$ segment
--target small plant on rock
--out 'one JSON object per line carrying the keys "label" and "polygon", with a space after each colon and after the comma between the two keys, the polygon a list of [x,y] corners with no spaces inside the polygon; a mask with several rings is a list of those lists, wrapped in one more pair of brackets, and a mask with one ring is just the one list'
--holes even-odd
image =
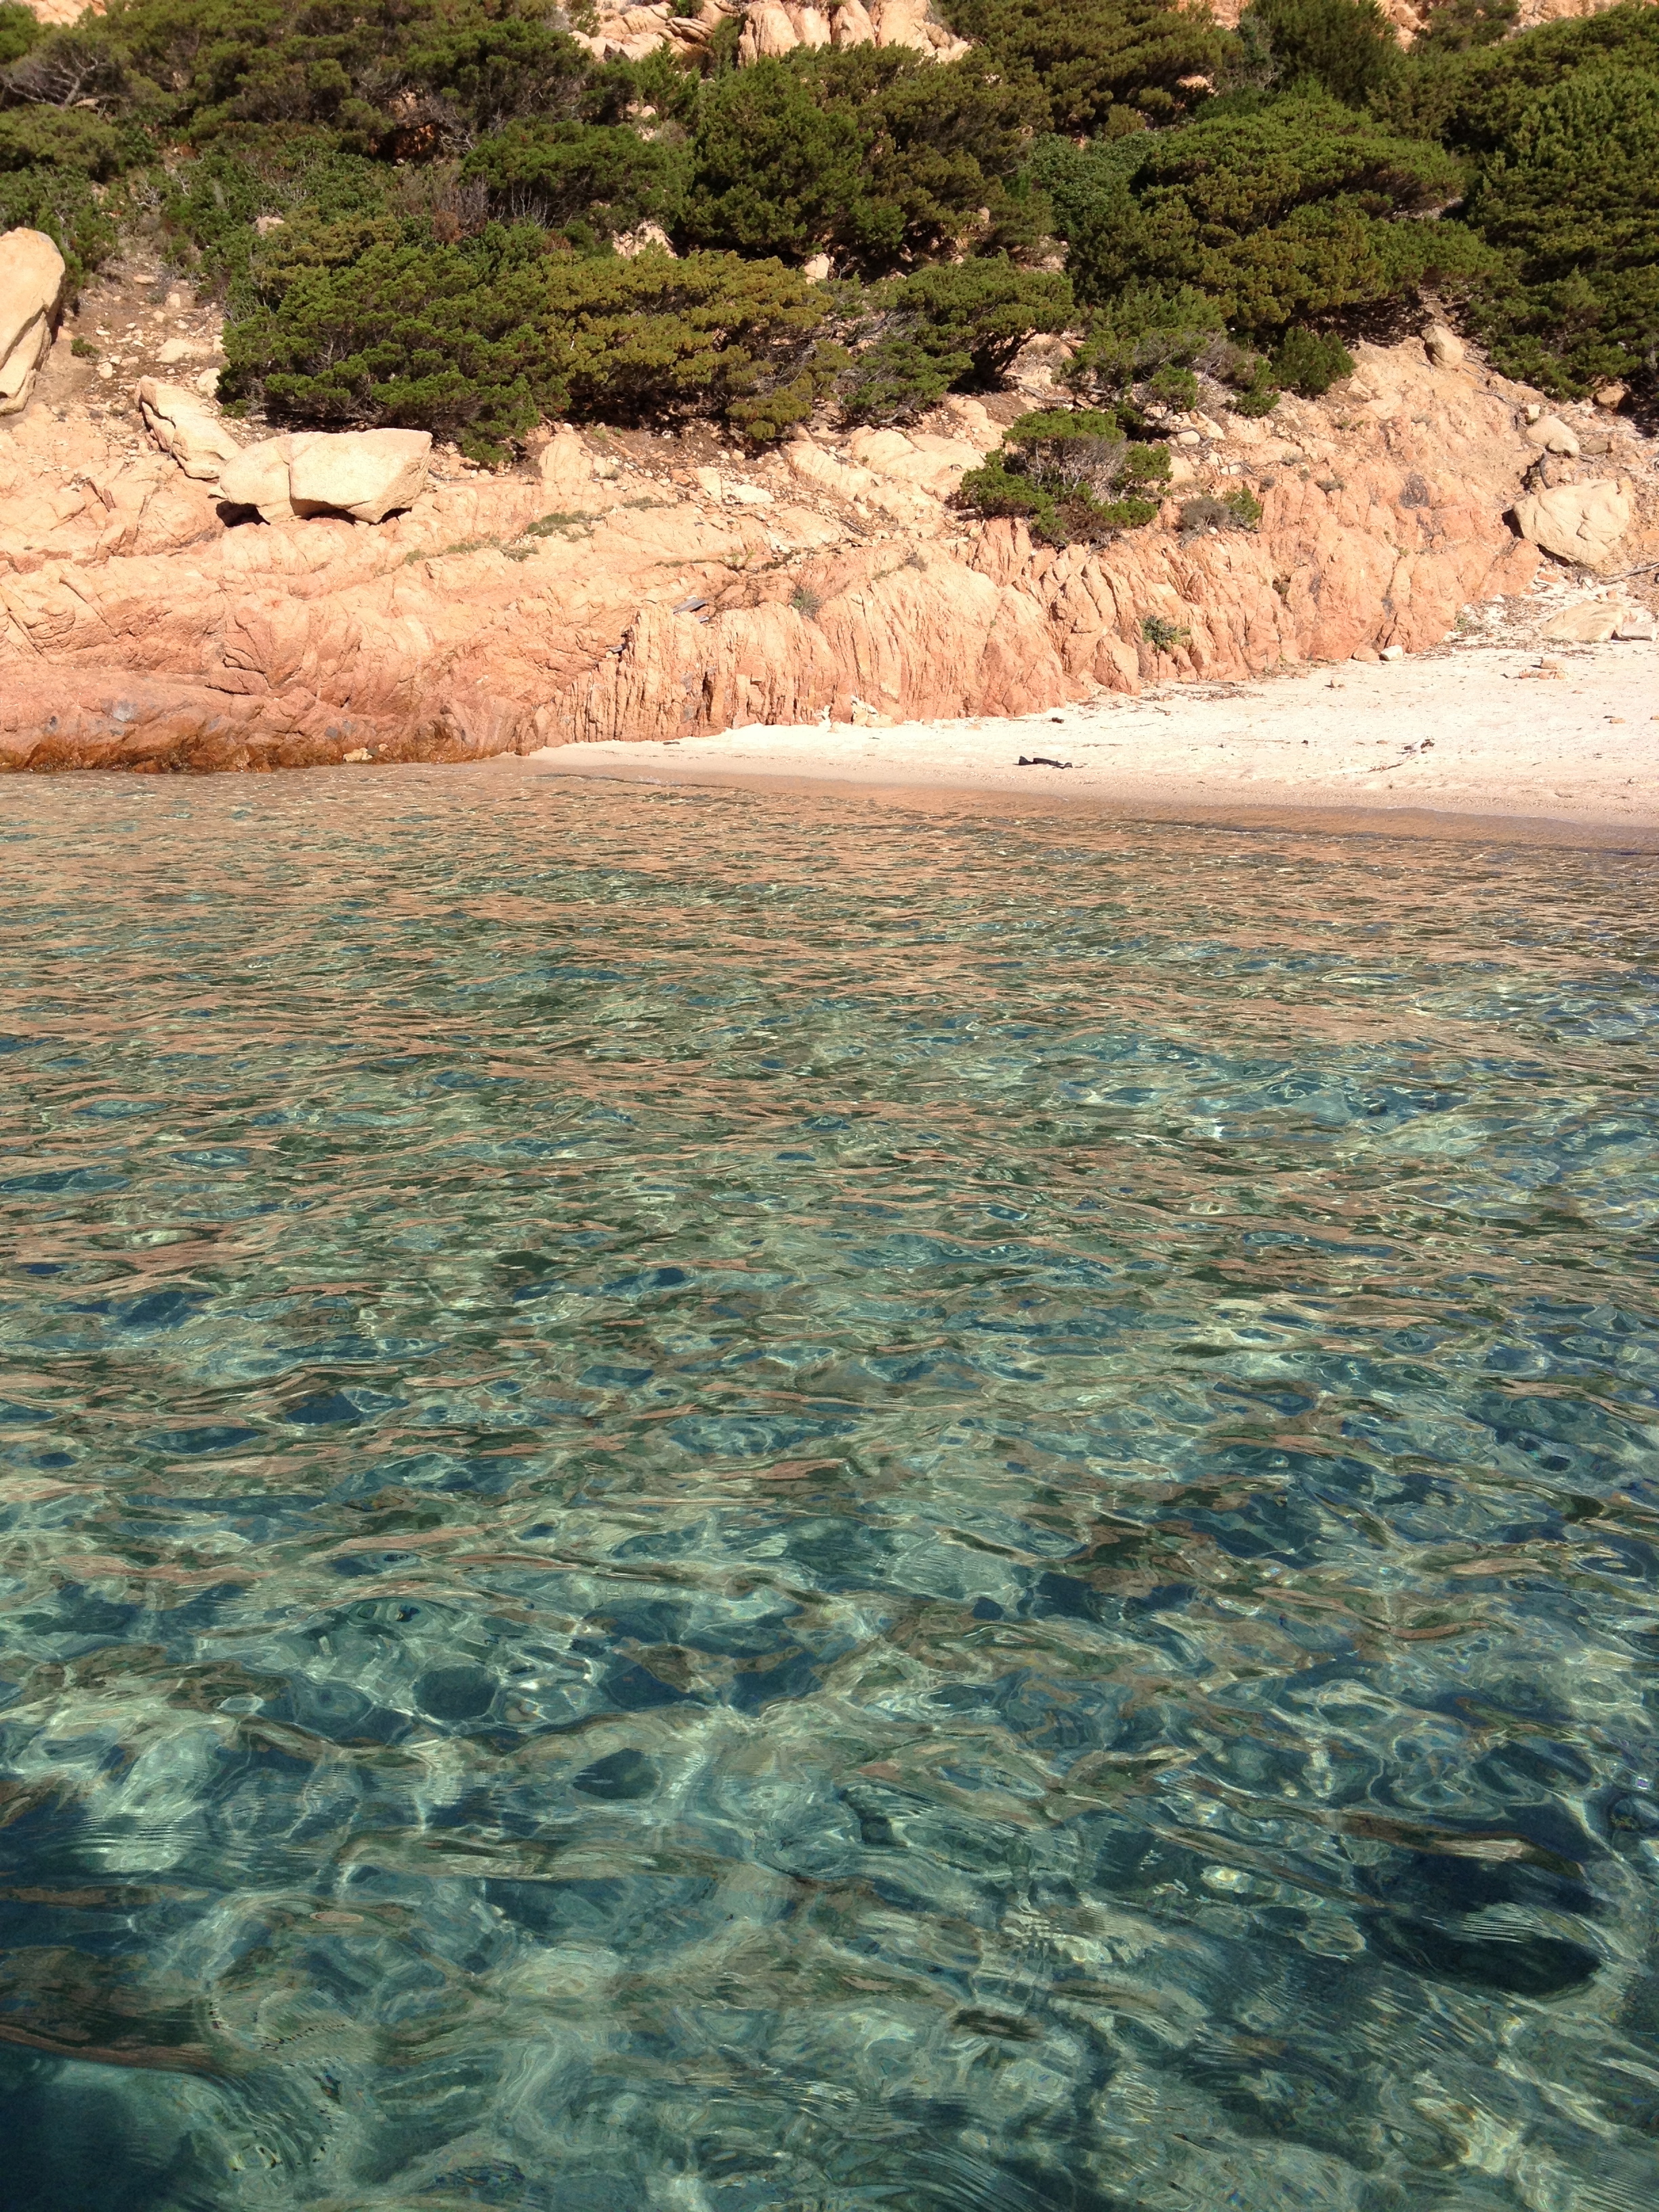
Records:
{"label": "small plant on rock", "polygon": [[1164,617],[1154,614],[1143,617],[1140,626],[1144,640],[1158,652],[1170,653],[1189,638],[1189,630],[1176,624]]}
{"label": "small plant on rock", "polygon": [[1262,514],[1261,502],[1245,487],[1240,486],[1223,495],[1202,495],[1184,502],[1180,511],[1179,527],[1182,538],[1190,538],[1215,530],[1254,530],[1259,526]]}
{"label": "small plant on rock", "polygon": [[958,496],[963,505],[986,517],[1015,517],[1025,520],[1035,535],[1058,547],[1073,542],[1097,544],[1156,520],[1159,504],[1142,489],[1168,480],[1169,456],[1160,447],[1129,443],[1115,415],[1096,410],[1054,409],[1024,414],[1010,427],[1002,448],[963,477]]}

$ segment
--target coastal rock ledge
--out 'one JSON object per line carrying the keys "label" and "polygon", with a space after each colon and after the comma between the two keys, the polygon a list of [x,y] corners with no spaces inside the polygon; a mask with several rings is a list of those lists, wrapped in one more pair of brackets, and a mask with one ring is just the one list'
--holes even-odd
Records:
{"label": "coastal rock ledge", "polygon": [[[261,521],[205,479],[204,430],[150,403],[145,442],[112,441],[74,401],[32,406],[0,439],[0,768],[217,772],[372,760],[458,761],[594,739],[671,739],[752,723],[1013,715],[1156,680],[1246,678],[1280,667],[1432,646],[1470,603],[1527,588],[1553,539],[1534,522],[1540,490],[1594,486],[1599,576],[1659,550],[1650,444],[1626,423],[1569,409],[1583,458],[1541,457],[1525,433],[1536,395],[1419,341],[1359,349],[1355,375],[1319,403],[1286,398],[1267,421],[1194,415],[1180,436],[1177,484],[1158,523],[1095,550],[1035,545],[1020,523],[971,524],[947,503],[958,481],[1032,395],[950,401],[917,430],[805,439],[760,461],[708,460],[667,438],[559,433],[515,473],[467,472],[454,457],[398,453],[409,480],[357,507],[368,520],[301,512],[295,479]],[[1260,528],[1194,528],[1182,503],[1248,485],[1262,503]],[[251,454],[223,460],[227,484]]]}

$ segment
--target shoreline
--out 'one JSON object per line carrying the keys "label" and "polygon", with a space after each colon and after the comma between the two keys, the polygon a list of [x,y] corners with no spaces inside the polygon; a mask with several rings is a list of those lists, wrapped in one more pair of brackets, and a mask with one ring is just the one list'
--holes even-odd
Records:
{"label": "shoreline", "polygon": [[[1659,849],[1659,645],[1639,641],[1593,646],[1457,643],[1396,663],[1337,663],[1240,684],[1168,685],[1133,698],[1116,694],[1009,720],[916,721],[884,726],[752,725],[705,738],[567,744],[521,757],[543,775],[844,797],[857,793],[932,809],[958,800],[1012,802],[1022,810],[1245,828]],[[1018,766],[1021,754],[1071,763],[1069,767]]]}

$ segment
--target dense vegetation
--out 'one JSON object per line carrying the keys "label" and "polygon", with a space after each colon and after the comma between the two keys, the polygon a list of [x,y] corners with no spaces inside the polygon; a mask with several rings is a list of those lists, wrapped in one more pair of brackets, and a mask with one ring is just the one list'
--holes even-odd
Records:
{"label": "dense vegetation", "polygon": [[[739,70],[731,26],[693,63],[596,64],[551,0],[109,0],[106,14],[59,30],[0,0],[0,222],[51,231],[79,277],[135,234],[227,305],[226,400],[297,422],[411,422],[498,453],[546,414],[631,420],[713,414],[755,440],[776,436],[832,398],[848,420],[905,421],[949,389],[993,384],[1033,332],[1085,330],[1073,370],[1079,421],[1036,416],[975,485],[981,504],[1071,536],[1128,526],[1157,477],[1157,432],[1210,375],[1260,412],[1284,389],[1320,392],[1351,366],[1342,339],[1407,325],[1431,294],[1480,334],[1498,365],[1567,397],[1617,378],[1645,405],[1659,396],[1659,9],[1641,3],[1513,36],[1514,0],[1442,0],[1424,40],[1403,55],[1371,0],[1255,0],[1235,33],[1162,0],[943,0],[974,52],[945,67],[896,49],[804,52]],[[809,283],[802,263],[827,254],[832,281]]]}

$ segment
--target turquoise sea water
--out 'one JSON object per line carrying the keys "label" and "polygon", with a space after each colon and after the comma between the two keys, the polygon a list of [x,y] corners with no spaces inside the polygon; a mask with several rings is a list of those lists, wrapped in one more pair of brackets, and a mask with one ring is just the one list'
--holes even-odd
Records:
{"label": "turquoise sea water", "polygon": [[877,805],[551,783],[521,766],[192,782],[11,780],[0,833],[0,2165],[13,2212],[526,2208],[527,2212],[1617,2212],[1659,2202],[1659,1351],[1652,1271],[1659,1204],[1659,866],[1643,858],[884,811]]}

